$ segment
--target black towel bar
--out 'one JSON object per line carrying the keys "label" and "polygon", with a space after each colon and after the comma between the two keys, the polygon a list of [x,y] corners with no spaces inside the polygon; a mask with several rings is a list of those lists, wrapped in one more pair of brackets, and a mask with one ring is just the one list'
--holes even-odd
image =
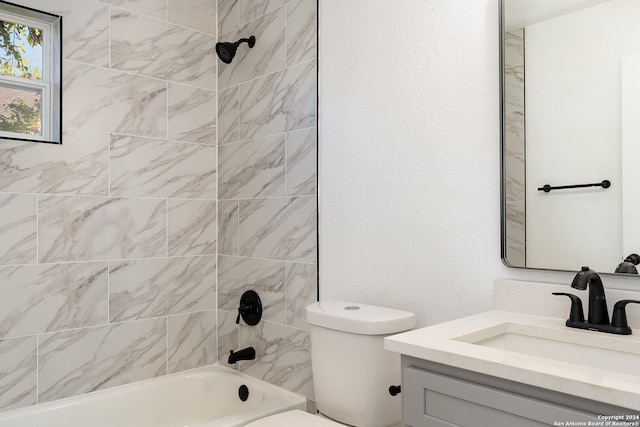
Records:
{"label": "black towel bar", "polygon": [[608,180],[604,180],[600,183],[584,184],[575,185],[559,186],[551,186],[547,184],[542,187],[538,188],[538,191],[543,191],[547,193],[553,190],[568,189],[578,188],[595,187],[601,187],[605,189],[609,188],[611,186],[611,182]]}

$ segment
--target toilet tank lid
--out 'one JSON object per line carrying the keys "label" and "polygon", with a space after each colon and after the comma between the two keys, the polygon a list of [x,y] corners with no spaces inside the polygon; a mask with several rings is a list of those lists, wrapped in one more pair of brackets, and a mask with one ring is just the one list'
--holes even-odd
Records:
{"label": "toilet tank lid", "polygon": [[309,324],[341,331],[365,335],[389,335],[413,329],[416,325],[415,313],[383,307],[343,301],[329,300],[324,300],[308,306],[306,310],[306,319]]}

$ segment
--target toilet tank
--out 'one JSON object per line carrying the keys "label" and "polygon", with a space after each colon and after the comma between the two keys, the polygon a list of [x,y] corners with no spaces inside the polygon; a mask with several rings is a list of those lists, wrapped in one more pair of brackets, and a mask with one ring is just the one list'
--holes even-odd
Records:
{"label": "toilet tank", "polygon": [[307,306],[307,319],[309,326],[311,345],[311,356],[316,403],[320,412],[329,417],[343,423],[359,427],[385,427],[397,424],[401,419],[401,395],[391,396],[388,391],[390,385],[399,385],[401,376],[400,355],[384,349],[383,341],[386,336],[413,329],[416,323],[415,315],[409,312],[375,306],[340,301],[326,300]]}

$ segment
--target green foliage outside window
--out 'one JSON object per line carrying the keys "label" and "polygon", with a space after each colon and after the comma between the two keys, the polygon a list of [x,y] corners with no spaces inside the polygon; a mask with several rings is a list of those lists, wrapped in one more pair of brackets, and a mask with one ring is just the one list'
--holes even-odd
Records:
{"label": "green foliage outside window", "polygon": [[0,130],[11,132],[33,135],[40,134],[41,128],[41,119],[40,102],[38,99],[32,107],[24,101],[17,98],[8,104],[0,105],[4,111],[0,116]]}
{"label": "green foliage outside window", "polygon": [[26,49],[34,50],[42,46],[43,41],[41,29],[0,20],[0,72],[4,74],[30,79],[42,80],[42,74],[38,67],[30,65],[30,60],[25,57]]}
{"label": "green foliage outside window", "polygon": [[[33,80],[42,80],[42,73],[37,65],[33,65],[28,57],[41,52],[43,42],[42,31],[38,28],[32,27],[3,20],[0,20],[0,74],[8,75]],[[8,92],[0,89],[0,130],[10,132],[32,135],[37,135],[41,133],[41,106],[39,96],[35,97],[33,92],[25,91],[20,95],[13,92],[10,97]]]}

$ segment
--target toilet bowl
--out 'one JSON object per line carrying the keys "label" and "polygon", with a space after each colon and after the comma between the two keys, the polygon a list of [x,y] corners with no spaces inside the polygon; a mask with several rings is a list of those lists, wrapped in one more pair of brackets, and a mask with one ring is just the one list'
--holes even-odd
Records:
{"label": "toilet bowl", "polygon": [[413,313],[382,307],[339,301],[327,300],[310,305],[307,309],[311,347],[311,359],[317,408],[326,418],[301,411],[291,411],[267,417],[250,423],[245,427],[336,427],[345,425],[359,427],[386,427],[398,424],[401,418],[401,405],[400,396],[391,396],[388,391],[390,386],[400,384],[400,358],[398,354],[384,350],[383,341],[386,336],[413,329],[417,321]]}

